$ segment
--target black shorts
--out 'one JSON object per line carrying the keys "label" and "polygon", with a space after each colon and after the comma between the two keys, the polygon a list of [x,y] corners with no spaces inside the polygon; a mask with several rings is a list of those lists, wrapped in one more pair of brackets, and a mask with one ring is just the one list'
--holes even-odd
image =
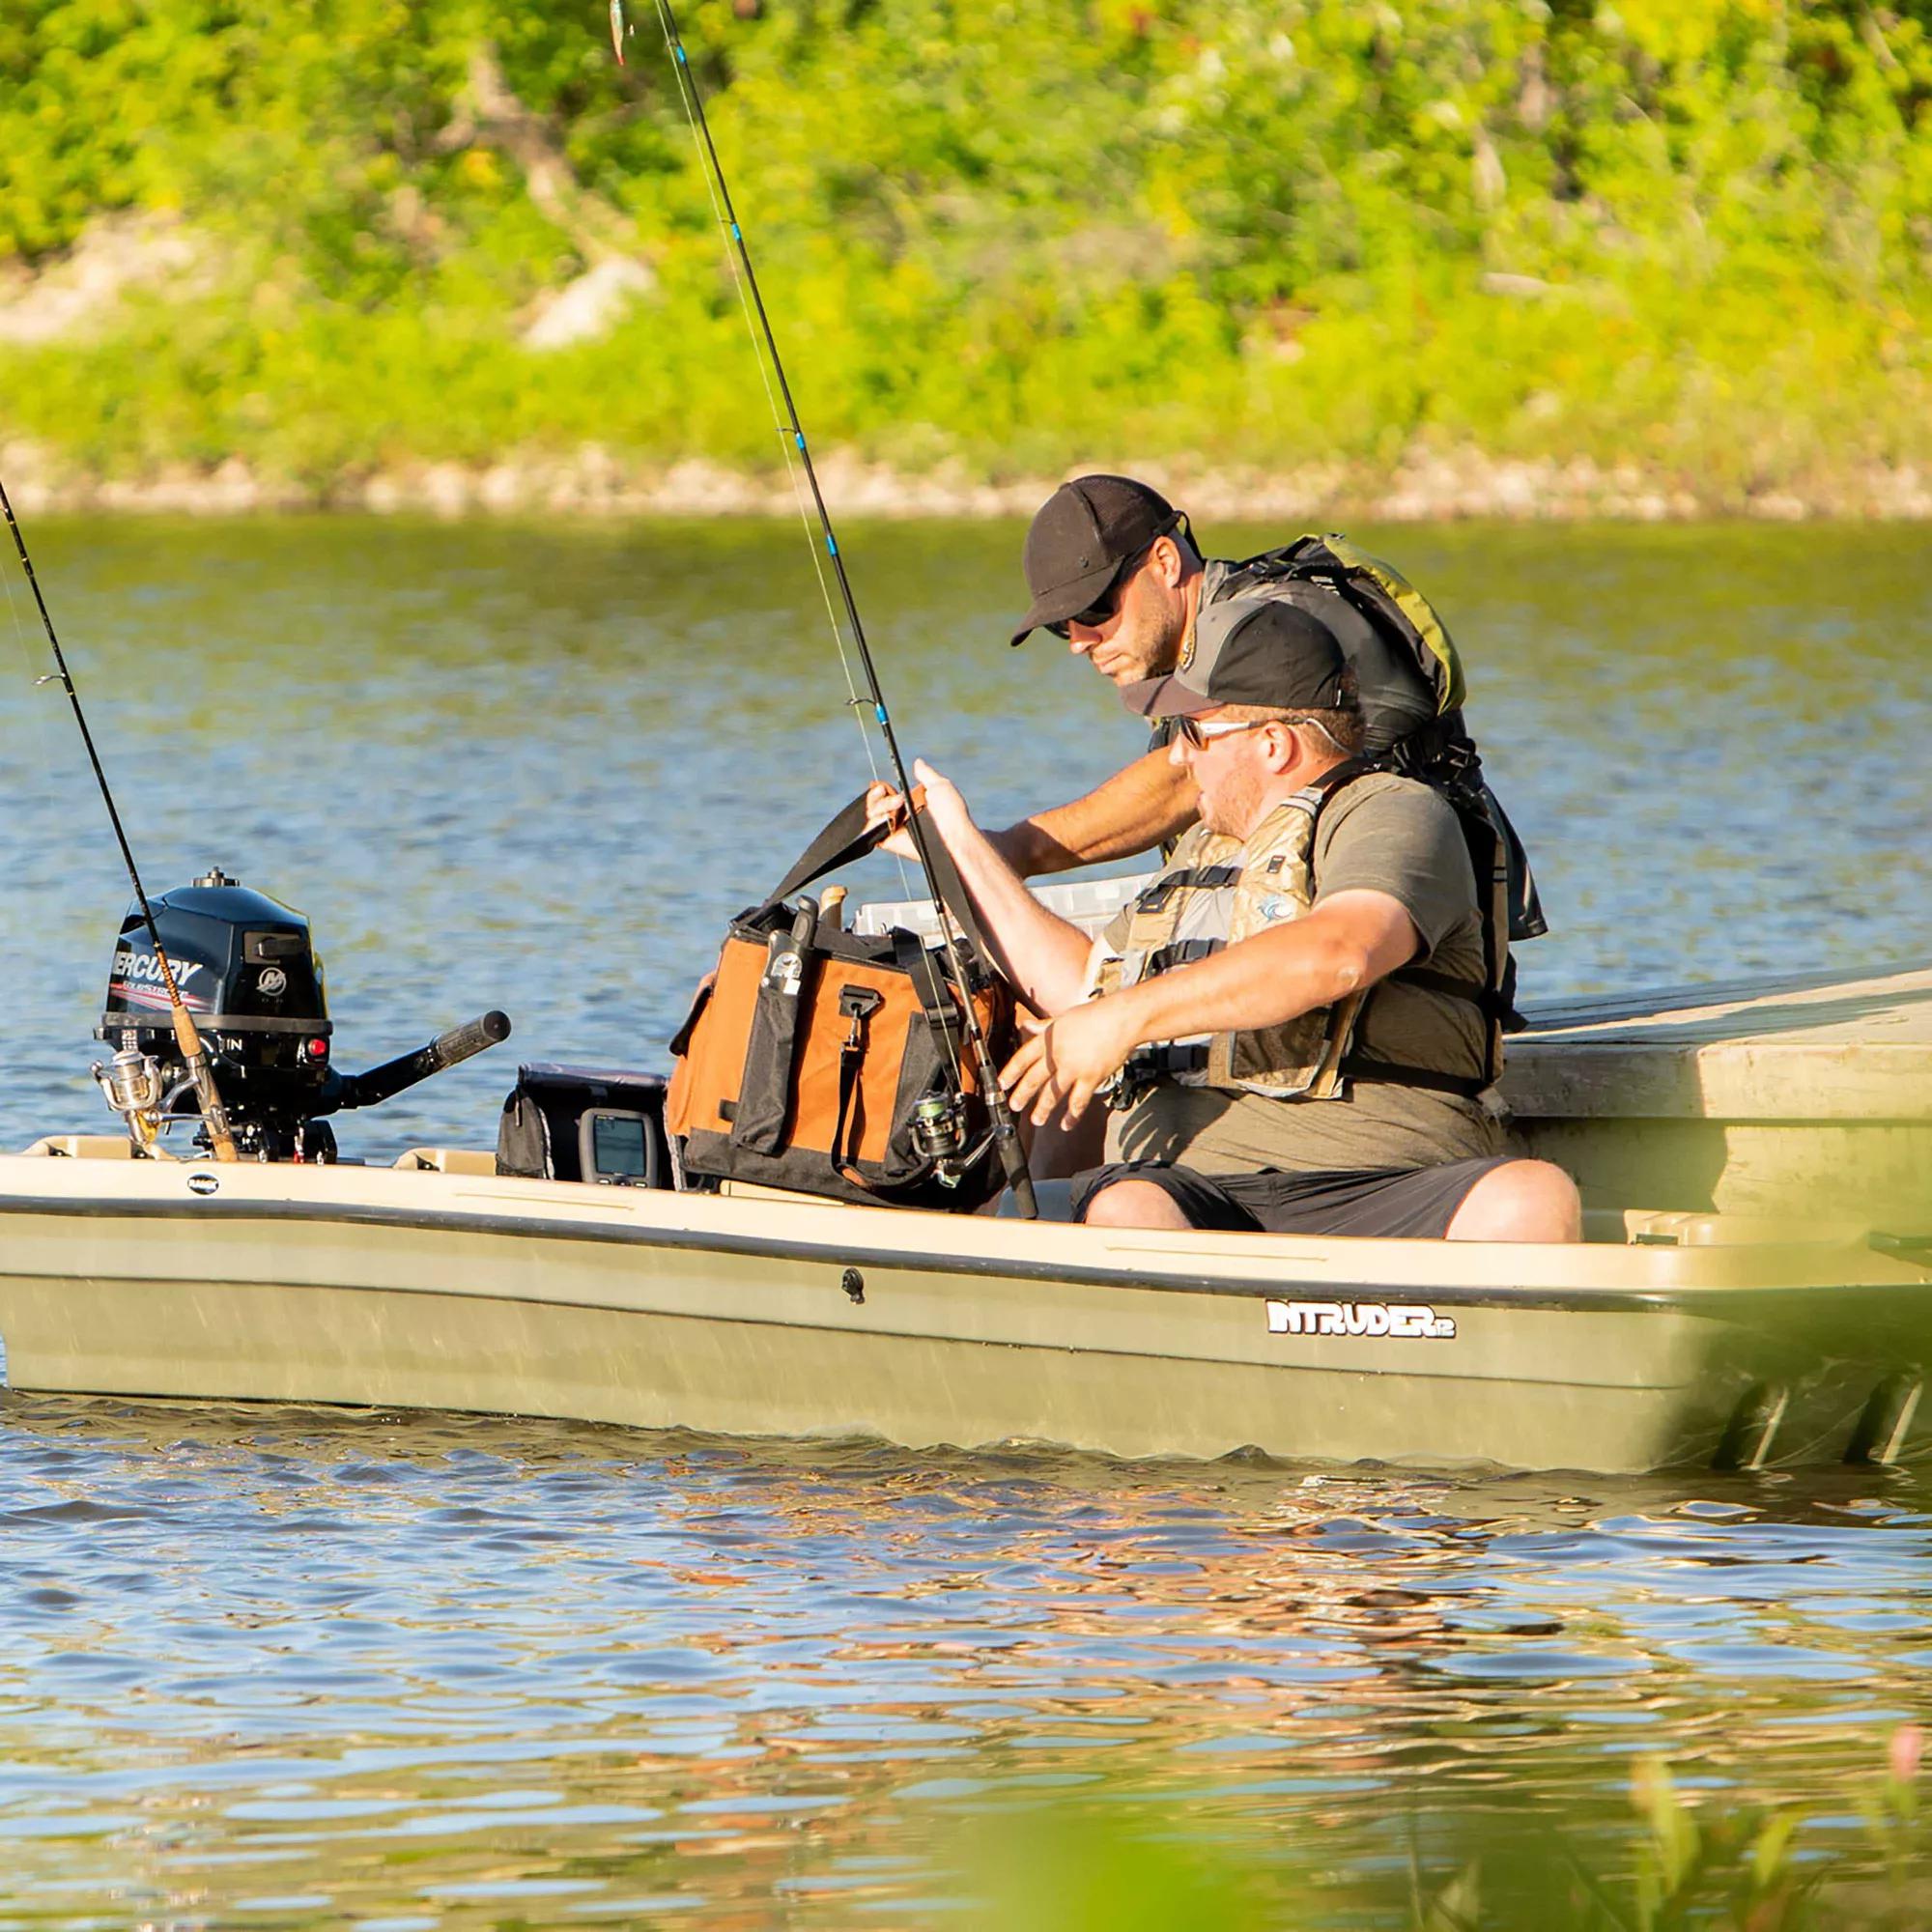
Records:
{"label": "black shorts", "polygon": [[1132,1178],[1162,1188],[1197,1229],[1236,1232],[1420,1238],[1442,1238],[1459,1208],[1478,1180],[1513,1156],[1475,1157],[1430,1168],[1291,1173],[1276,1171],[1208,1177],[1182,1166],[1142,1162],[1114,1163],[1076,1176],[1072,1190],[1073,1219],[1083,1221],[1092,1199],[1107,1184]]}

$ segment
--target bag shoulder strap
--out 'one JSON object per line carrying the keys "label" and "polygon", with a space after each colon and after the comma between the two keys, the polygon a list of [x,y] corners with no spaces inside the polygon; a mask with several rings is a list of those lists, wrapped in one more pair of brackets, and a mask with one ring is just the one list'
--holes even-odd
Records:
{"label": "bag shoulder strap", "polygon": [[866,796],[862,794],[844,807],[818,832],[759,910],[769,911],[794,893],[841,865],[850,863],[868,855],[884,841],[885,828],[867,826]]}
{"label": "bag shoulder strap", "polygon": [[[882,844],[889,832],[885,826],[867,826],[866,795],[862,794],[838,811],[815,837],[753,918],[770,912],[794,893],[840,866],[867,856]],[[930,835],[925,840],[942,911],[951,916],[966,936],[980,962],[988,966],[995,955],[951,856],[940,839]]]}
{"label": "bag shoulder strap", "polygon": [[1383,768],[1374,759],[1359,755],[1350,757],[1331,767],[1304,787],[1304,794],[1317,793],[1317,816],[1342,791],[1360,779],[1379,773]]}

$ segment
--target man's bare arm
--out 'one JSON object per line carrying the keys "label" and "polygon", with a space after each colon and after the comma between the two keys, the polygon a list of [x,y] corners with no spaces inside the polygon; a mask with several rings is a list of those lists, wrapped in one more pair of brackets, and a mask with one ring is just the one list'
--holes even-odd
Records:
{"label": "man's bare arm", "polygon": [[1022,820],[1001,832],[986,835],[994,848],[1021,877],[1049,873],[1148,851],[1190,826],[1197,814],[1198,793],[1192,778],[1161,748],[1146,753],[1084,797]]}
{"label": "man's bare arm", "polygon": [[1422,943],[1407,911],[1390,894],[1357,889],[1326,898],[1304,918],[1270,927],[1202,960],[1143,981],[1120,997],[1133,1001],[1137,1044],[1203,1033],[1252,1030],[1279,1025],[1368,988],[1413,958]]}
{"label": "man's bare arm", "polygon": [[1139,1044],[1207,1033],[1250,1030],[1277,1025],[1367,988],[1415,956],[1421,941],[1407,911],[1391,895],[1369,889],[1336,894],[1303,918],[1258,933],[1205,958],[1058,1014],[1043,1031],[1025,1041],[1001,1074],[1015,1109],[1041,1124],[1064,1108],[1068,1123],[1078,1120],[1099,1087]]}
{"label": "man's bare arm", "polygon": [[[954,785],[918,760],[913,772],[925,790],[923,821],[928,838],[937,836],[944,843],[999,955],[995,963],[1038,1012],[1052,1014],[1080,1000],[1091,945],[1084,931],[1042,907],[972,818]],[[875,820],[897,809],[897,795],[880,783],[867,795]],[[888,841],[886,849],[910,854],[909,837],[902,830]]]}

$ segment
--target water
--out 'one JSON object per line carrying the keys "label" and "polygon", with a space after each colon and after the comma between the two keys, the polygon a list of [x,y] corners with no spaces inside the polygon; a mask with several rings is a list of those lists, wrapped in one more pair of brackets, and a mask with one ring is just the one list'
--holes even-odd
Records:
{"label": "water", "polygon": [[[1636,1859],[1626,1794],[1637,1759],[1666,1757],[1710,1815],[1776,1805],[1800,1857],[1920,1923],[1931,1871],[1915,1837],[1887,1880],[1874,1795],[1895,1727],[1927,1710],[1932,1530],[1926,1477],[1903,1472],[1634,1481],[905,1454],[869,1445],[757,1446],[517,1421],[50,1399],[12,1393],[0,1407],[0,1926],[887,1925],[1281,1922],[1300,1910],[1357,1923],[1399,1923],[1411,1839],[1434,1886],[1510,1805],[1572,1834],[1613,1880]],[[422,1139],[488,1144],[515,1054],[655,1065],[729,911],[758,897],[866,772],[797,534],[756,525],[635,529],[294,522],[38,527],[29,532],[140,858],[156,889],[214,862],[309,912],[328,961],[341,1064],[371,1065],[492,1004],[517,1019],[512,1045],[347,1125],[347,1144],[377,1158]],[[1472,719],[1537,862],[1557,935],[1523,952],[1528,995],[1819,966],[1861,967],[1931,953],[1932,558],[1912,530],[1454,528],[1380,533],[1382,546],[1440,599],[1472,663]],[[1016,530],[938,525],[846,533],[902,732],[996,822],[1099,779],[1135,747],[1094,678],[1044,640],[1009,654]],[[124,882],[56,693],[30,691],[25,661],[0,686],[0,785],[9,804],[0,969],[10,995],[0,1146],[103,1118],[82,1084]],[[1126,1904],[1063,1898],[1071,1844],[1080,1887],[1118,1877]],[[1234,1902],[1162,1914],[1163,1883]],[[854,887],[898,896],[883,865]]]}
{"label": "water", "polygon": [[998,1881],[973,1850],[975,1827],[1010,1837],[1040,1805],[1098,1807],[1124,1833],[1179,1838],[1281,1900],[1306,1884],[1305,1832],[1321,1831],[1328,1868],[1388,1857],[1405,1833],[1511,1790],[1571,1815],[1615,1816],[1636,1753],[1672,1753],[1725,1795],[1776,1800],[1805,1820],[1808,1849],[1837,1853],[1895,1724],[1926,1705],[1932,1524],[1922,1486],[1895,1476],[1662,1482],[1213,1468],[1129,1469],[1078,1459],[916,1456],[876,1446],[756,1447],[526,1422],[14,1397],[5,1412],[0,1609],[0,1923],[466,1926],[686,1917],[704,1925],[934,1924]]}
{"label": "water", "polygon": [[[492,1005],[517,1021],[514,1043],[355,1122],[355,1145],[375,1155],[426,1140],[488,1141],[514,1055],[656,1066],[730,913],[758,899],[868,773],[801,533],[783,525],[435,526],[355,520],[42,525],[29,534],[145,876],[157,891],[213,865],[307,911],[328,966],[340,1065],[371,1065]],[[1464,526],[1369,533],[1439,600],[1470,662],[1471,716],[1494,781],[1533,850],[1555,934],[1522,950],[1523,996],[1926,956],[1932,946],[1932,561],[1917,529],[1538,529]],[[1043,635],[1016,653],[1004,642],[1020,602],[1016,527],[943,525],[850,529],[845,543],[906,748],[958,778],[984,822],[1000,824],[1102,779],[1145,741],[1097,678]],[[59,693],[29,685],[45,661],[23,593],[13,580],[14,624],[0,608],[1,777],[10,887],[0,918],[0,981],[10,992],[0,1146],[97,1115],[84,1076],[127,883]],[[874,897],[905,895],[888,862],[852,878]],[[1238,555],[1280,532],[1214,531]]]}

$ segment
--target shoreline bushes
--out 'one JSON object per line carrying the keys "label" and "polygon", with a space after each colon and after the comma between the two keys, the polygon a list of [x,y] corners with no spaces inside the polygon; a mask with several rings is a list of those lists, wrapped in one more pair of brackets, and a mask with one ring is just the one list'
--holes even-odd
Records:
{"label": "shoreline bushes", "polygon": [[[1419,450],[1638,469],[1722,505],[1873,469],[1932,469],[1932,11],[1927,0],[1237,0],[962,8],[933,0],[699,0],[682,23],[813,437],[915,473],[946,462],[993,479],[1129,457],[1395,477]],[[412,461],[467,463],[599,441],[625,459],[776,468],[772,426],[652,13],[642,12],[620,71],[597,5],[487,0],[22,0],[0,24],[0,430],[92,474],[129,476],[231,458],[318,491]],[[610,260],[635,263],[630,295],[566,347],[523,340],[562,291]],[[19,325],[109,234],[130,267],[57,329]],[[141,243],[179,241],[165,273],[143,268]]]}

